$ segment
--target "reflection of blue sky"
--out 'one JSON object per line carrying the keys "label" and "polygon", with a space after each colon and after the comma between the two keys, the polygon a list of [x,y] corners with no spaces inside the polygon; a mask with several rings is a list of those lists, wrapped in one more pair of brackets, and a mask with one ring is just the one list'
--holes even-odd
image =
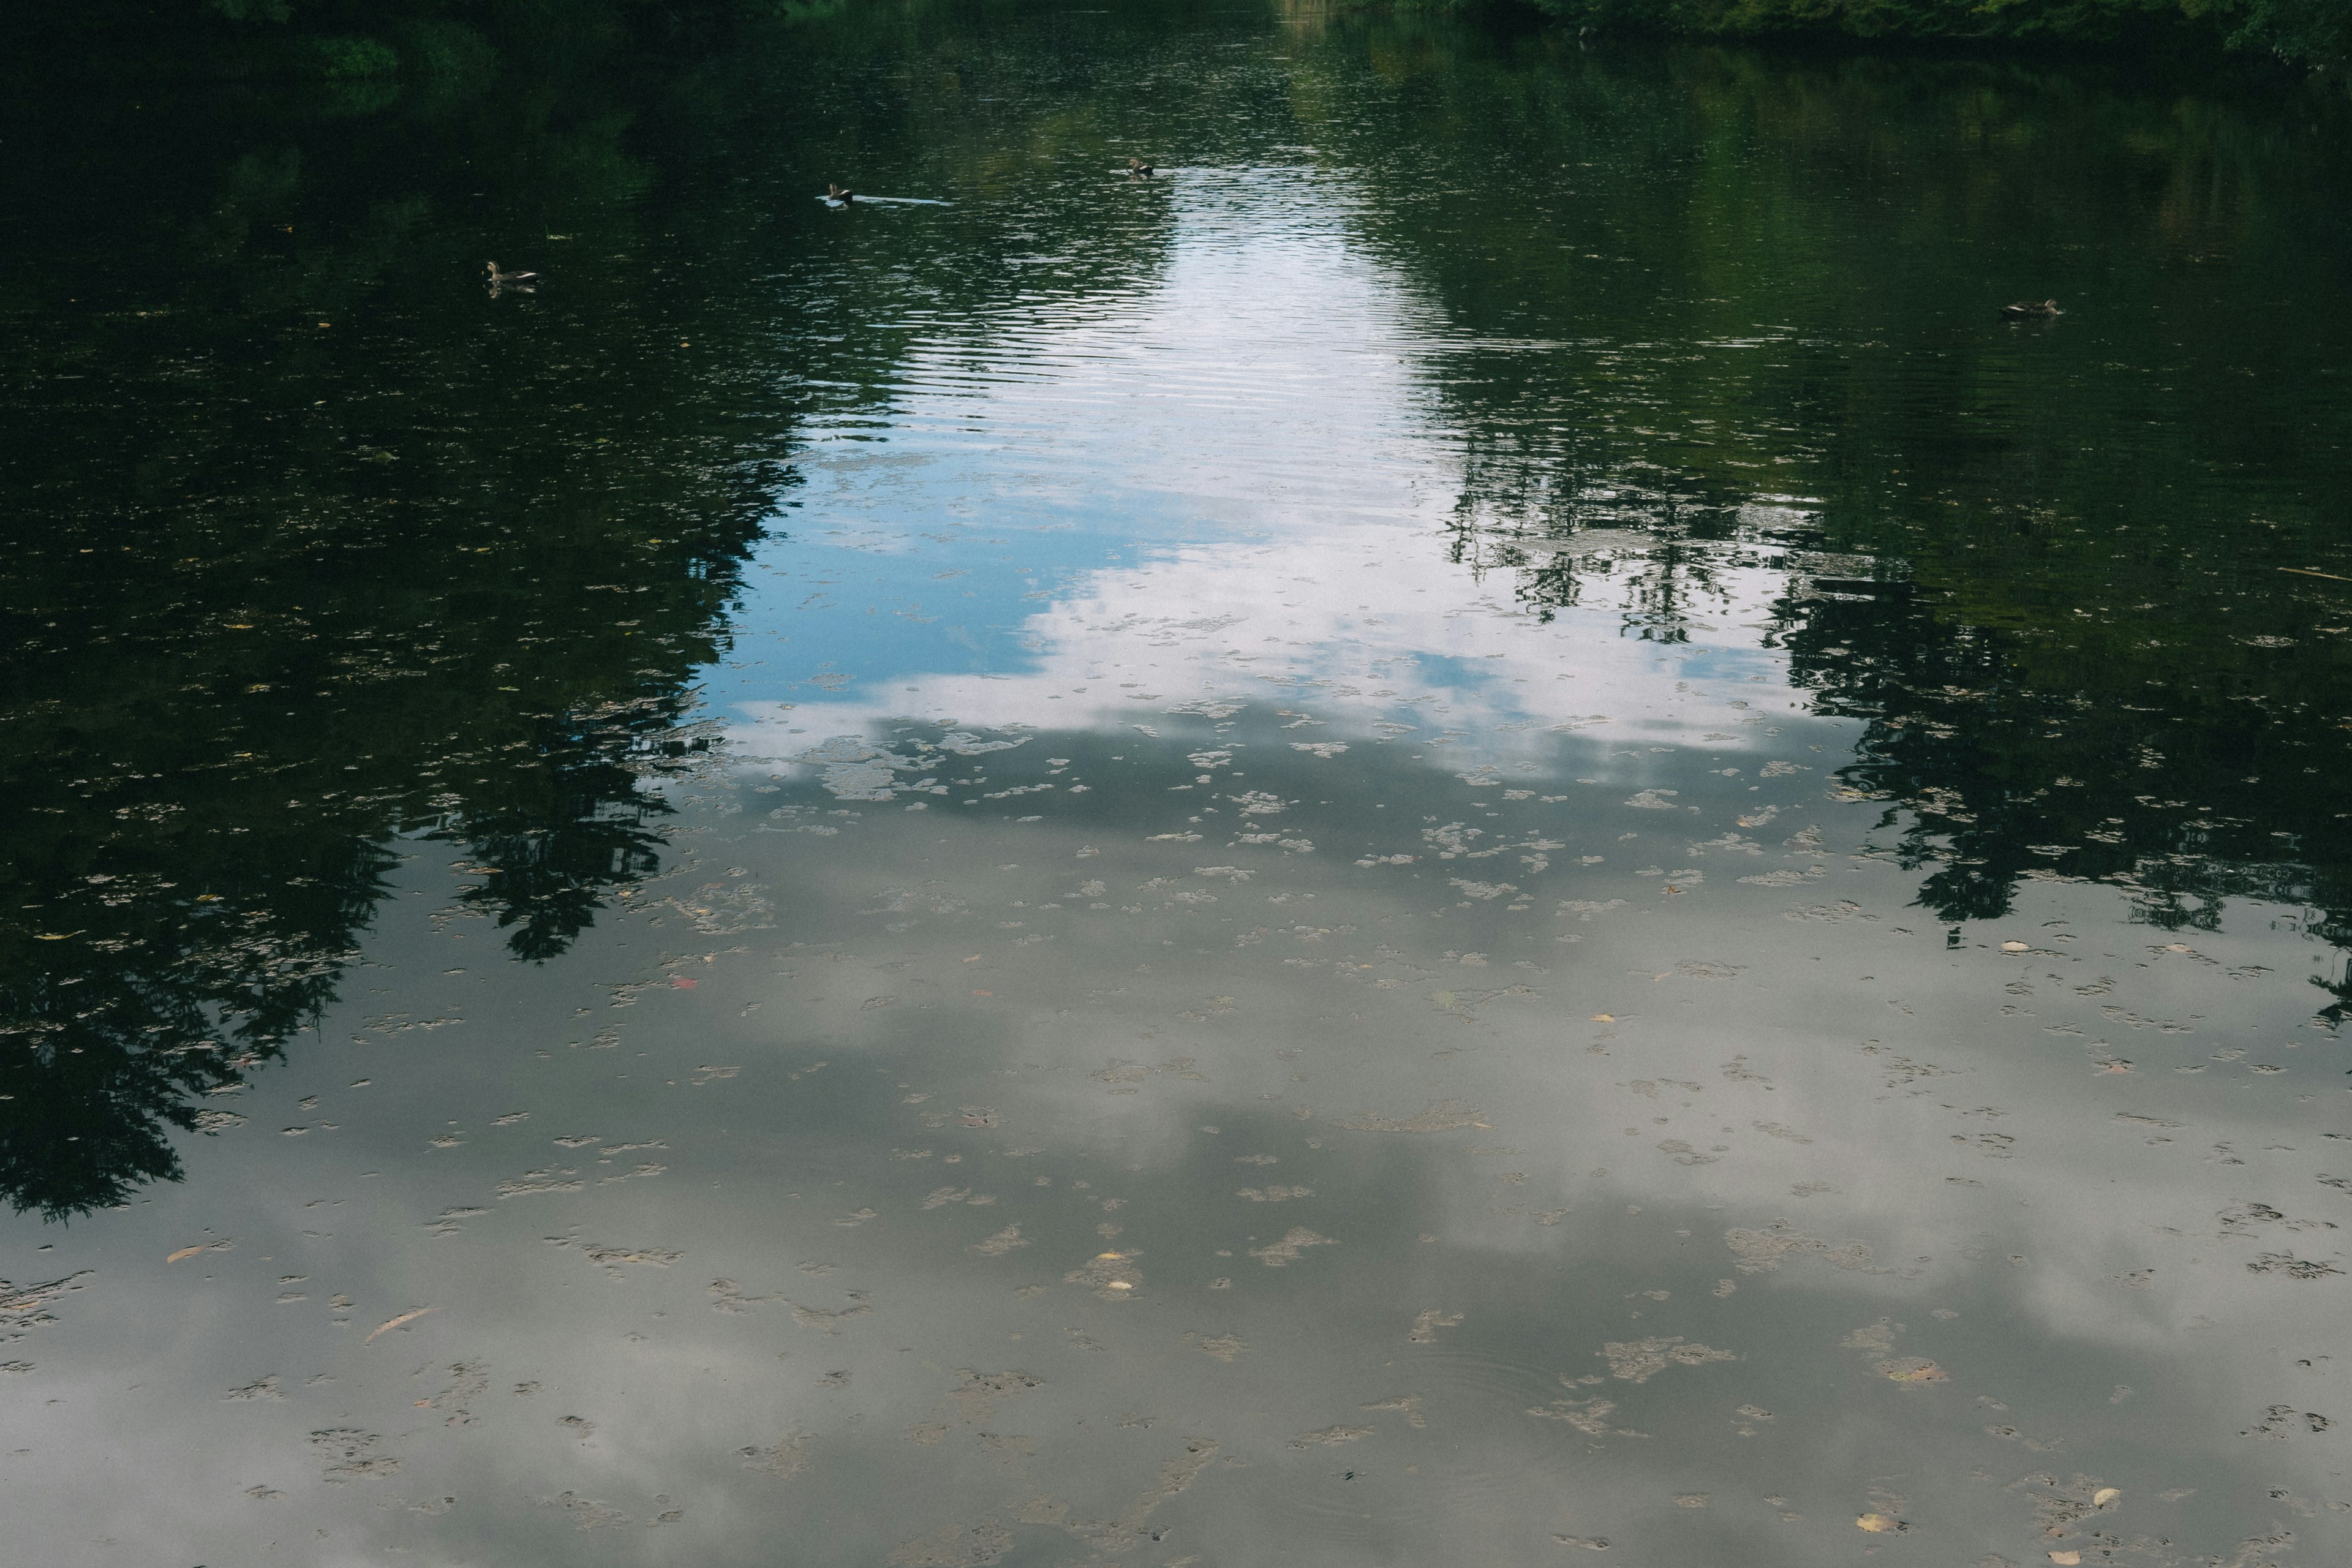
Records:
{"label": "reflection of blue sky", "polygon": [[[733,657],[705,677],[709,699],[721,707],[764,698],[805,703],[845,702],[929,673],[1020,673],[1039,668],[1038,653],[1022,646],[1024,621],[1039,600],[1119,550],[1106,551],[1101,536],[1061,532],[1020,535],[1023,545],[1043,544],[1009,552],[1003,544],[970,541],[906,554],[787,540],[772,542],[761,552],[751,571],[742,613],[735,619]],[[834,688],[806,682],[826,666],[849,677],[851,684]]]}
{"label": "reflection of blue sky", "polygon": [[1050,727],[1130,725],[1179,702],[1211,697],[1313,710],[1333,740],[1386,721],[1466,737],[1450,755],[1528,751],[1522,731],[1618,727],[1715,734],[1790,707],[1783,660],[1752,629],[1786,578],[1767,567],[1717,565],[1727,601],[1696,600],[1690,644],[1649,643],[1625,631],[1633,572],[1592,574],[1581,604],[1545,623],[1515,604],[1516,575],[1449,563],[1444,531],[1461,490],[1464,442],[1429,391],[1446,325],[1349,239],[1330,183],[1259,170],[1226,189],[1213,174],[1170,185],[1176,231],[1157,284],[1118,300],[1028,300],[987,321],[941,321],[901,354],[884,409],[840,410],[799,455],[805,485],[749,574],[732,659],[708,673],[707,696],[730,720],[780,726],[773,750],[910,715]]}

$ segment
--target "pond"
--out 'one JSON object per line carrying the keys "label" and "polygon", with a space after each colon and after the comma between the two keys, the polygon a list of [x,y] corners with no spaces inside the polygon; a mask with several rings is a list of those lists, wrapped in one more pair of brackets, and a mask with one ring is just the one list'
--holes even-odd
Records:
{"label": "pond", "polygon": [[66,1563],[1554,1563],[2268,1564],[2352,1552],[2346,1462],[2352,807],[2352,163],[2340,104],[2231,93],[2126,66],[1580,46],[1560,34],[1307,8],[918,6],[809,21],[712,63],[460,91],[112,86],[7,105],[0,419],[10,907],[0,927],[0,1495],[29,1560]]}

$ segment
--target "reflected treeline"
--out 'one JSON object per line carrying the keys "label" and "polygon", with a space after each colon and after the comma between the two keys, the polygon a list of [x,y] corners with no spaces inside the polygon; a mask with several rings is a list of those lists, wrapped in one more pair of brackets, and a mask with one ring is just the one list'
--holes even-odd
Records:
{"label": "reflected treeline", "polygon": [[[1868,721],[1844,786],[1887,802],[1927,907],[1954,922],[2004,914],[2027,879],[2095,877],[2126,886],[2154,925],[2211,927],[2232,895],[2310,906],[2315,934],[2352,945],[2352,736],[2340,721],[2351,688],[2352,585],[2282,569],[2352,574],[2337,513],[2352,473],[2352,394],[2339,371],[2352,347],[2352,169],[2344,106],[2325,97],[2221,100],[2169,84],[1995,64],[1689,51],[1614,55],[1421,22],[1336,22],[1300,99],[1368,174],[1370,237],[1430,286],[1469,343],[1448,356],[1442,384],[1470,445],[1454,546],[1457,558],[1509,571],[1538,610],[1572,605],[1605,574],[1632,635],[1672,641],[1727,602],[1727,572],[1763,564],[1791,574],[1773,633],[1822,710]],[[1370,121],[1317,96],[1364,58],[1399,85],[1392,110]],[[1428,148],[1468,141],[1483,185],[1427,178]],[[2045,328],[2007,326],[1998,305],[2056,295],[2068,314]]]}
{"label": "reflected treeline", "polygon": [[0,789],[9,800],[10,901],[0,946],[0,1196],[58,1218],[179,1171],[171,1133],[234,1118],[205,1093],[233,1087],[329,1005],[410,837],[459,842],[478,877],[458,898],[495,919],[524,958],[560,952],[613,889],[655,868],[659,800],[643,786],[690,749],[688,671],[719,654],[738,567],[789,476],[762,459],[774,442],[730,436],[726,382],[682,348],[709,320],[707,298],[641,299],[624,270],[572,279],[567,298],[487,297],[472,277],[493,243],[560,231],[605,254],[636,247],[635,203],[657,167],[609,106],[583,113],[549,87],[431,114],[352,116],[310,100],[19,106],[9,143],[54,153],[10,160],[11,209],[47,215],[6,250],[7,362],[0,451],[8,549],[0,568]]}
{"label": "reflected treeline", "polygon": [[[11,803],[11,906],[0,920],[0,1197],[60,1219],[179,1173],[173,1133],[232,1121],[228,1090],[331,1005],[398,866],[426,841],[457,846],[465,879],[449,907],[492,920],[521,959],[562,953],[614,890],[658,868],[662,795],[648,785],[699,750],[690,672],[728,654],[727,611],[751,546],[793,505],[789,442],[810,409],[882,396],[908,321],[961,321],[1037,289],[1018,175],[1044,152],[1108,158],[1087,68],[1105,24],[1082,37],[1051,16],[1004,30],[924,5],[749,37],[701,60],[488,78],[15,94],[0,109],[8,210],[43,215],[0,248],[0,788]],[[1069,246],[1057,289],[1130,288],[1166,231],[1165,213],[1129,202],[1128,220]],[[809,195],[853,170],[894,185],[989,190],[1003,199],[911,220],[829,215]],[[486,259],[544,274],[537,290],[484,289]]]}

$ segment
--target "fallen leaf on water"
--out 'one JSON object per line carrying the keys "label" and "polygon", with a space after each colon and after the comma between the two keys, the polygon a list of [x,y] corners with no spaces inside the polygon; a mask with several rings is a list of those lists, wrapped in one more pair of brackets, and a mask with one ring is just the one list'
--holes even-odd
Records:
{"label": "fallen leaf on water", "polygon": [[2005,941],[2000,945],[2001,951],[2008,952],[2020,952],[2029,951],[2029,944],[2021,942],[2012,941]]}
{"label": "fallen leaf on water", "polygon": [[1599,1022],[1612,1022],[1616,1021],[1613,1015],[1604,1013],[1594,1015],[1591,1021]]}
{"label": "fallen leaf on water", "polygon": [[2093,1495],[2094,1506],[2104,1508],[2111,1503],[2120,1500],[2123,1494],[2120,1489],[2110,1487],[2097,1489]]}
{"label": "fallen leaf on water", "polygon": [[1868,1512],[1859,1515],[1855,1522],[1864,1531],[1878,1533],[1902,1531],[1908,1528],[1905,1523],[1888,1515],[1875,1512]]}
{"label": "fallen leaf on water", "polygon": [[174,1263],[206,1250],[206,1244],[197,1244],[181,1247],[167,1256],[167,1263]]}
{"label": "fallen leaf on water", "polygon": [[973,988],[972,994],[984,997],[993,997],[995,994],[991,990]]}
{"label": "fallen leaf on water", "polygon": [[2079,1550],[2050,1551],[2048,1555],[2052,1563],[2062,1568],[2074,1568],[2082,1561]]}
{"label": "fallen leaf on water", "polygon": [[372,1342],[374,1338],[414,1321],[437,1309],[429,1307],[409,1311],[395,1317],[379,1326],[367,1336],[363,1342]]}

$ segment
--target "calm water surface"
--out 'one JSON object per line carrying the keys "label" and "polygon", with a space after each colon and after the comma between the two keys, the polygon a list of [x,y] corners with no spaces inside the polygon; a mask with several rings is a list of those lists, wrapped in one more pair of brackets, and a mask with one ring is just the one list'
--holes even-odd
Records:
{"label": "calm water surface", "polygon": [[[0,396],[8,907],[0,921],[0,1503],[25,1561],[80,1563],[1555,1563],[2321,1564],[2347,1554],[2352,1120],[2339,1028],[2351,935],[2351,179],[2339,110],[2000,64],[1633,52],[1322,13],[918,9],[806,26],[701,70],[461,92],[104,92],[6,109]],[[485,257],[544,274],[535,291],[484,289]],[[826,182],[945,205],[823,205]],[[1998,305],[2056,296],[2063,317],[2012,327]]]}

